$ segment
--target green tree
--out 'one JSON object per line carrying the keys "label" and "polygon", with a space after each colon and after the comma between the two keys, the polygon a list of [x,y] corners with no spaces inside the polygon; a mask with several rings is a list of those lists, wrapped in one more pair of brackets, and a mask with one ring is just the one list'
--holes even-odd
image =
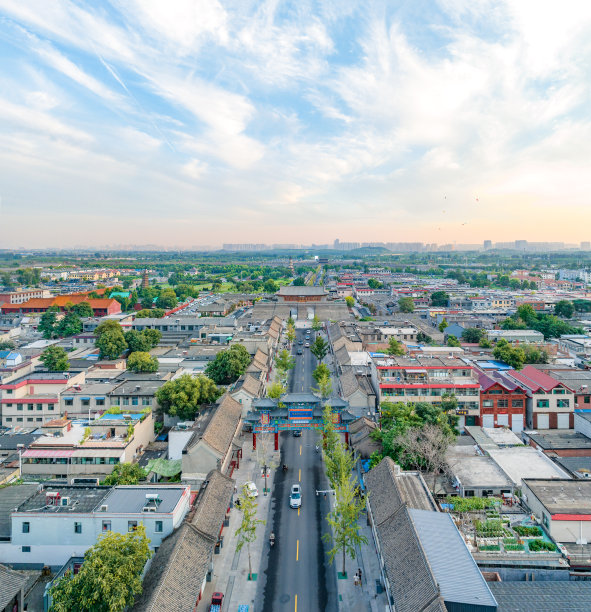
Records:
{"label": "green tree", "polygon": [[399,299],[398,304],[400,312],[405,313],[410,313],[414,312],[414,302],[412,297],[403,297]]}
{"label": "green tree", "polygon": [[84,561],[78,573],[74,575],[69,571],[51,587],[50,592],[52,599],[52,612],[70,612],[74,610],[82,612],[122,612],[133,605],[135,597],[142,592],[142,574],[145,564],[152,554],[144,527],[141,523],[135,531],[124,534],[111,531],[99,536],[97,543],[85,552]]}
{"label": "green tree", "polygon": [[286,387],[280,382],[275,382],[267,387],[267,396],[272,399],[279,399],[286,391]]}
{"label": "green tree", "polygon": [[236,531],[237,540],[236,551],[238,552],[247,544],[249,570],[248,575],[248,580],[252,580],[252,566],[251,559],[250,544],[256,541],[256,530],[258,525],[265,524],[265,521],[256,518],[257,510],[257,504],[254,497],[250,497],[247,485],[243,485],[242,489],[242,493],[239,498],[240,502],[239,508],[242,513],[242,521],[239,528]]}
{"label": "green tree", "polygon": [[313,377],[318,385],[320,380],[327,377],[330,378],[331,373],[327,365],[320,363],[315,369],[312,374]]}
{"label": "green tree", "polygon": [[323,326],[319,318],[315,315],[314,315],[312,323],[312,329],[317,332],[321,330]]}
{"label": "green tree", "polygon": [[493,346],[489,339],[485,336],[483,336],[479,342],[479,344],[478,342],[480,348],[485,348],[489,349]]}
{"label": "green tree", "polygon": [[348,308],[352,308],[355,304],[355,299],[351,296],[346,296],[345,298],[345,302]]}
{"label": "green tree", "polygon": [[295,278],[292,284],[294,286],[305,286],[305,280],[302,276]]}
{"label": "green tree", "polygon": [[455,336],[451,335],[447,337],[447,343],[446,343],[448,347],[461,347],[460,341],[455,337]]}
{"label": "green tree", "polygon": [[52,306],[46,311],[41,315],[38,327],[38,331],[42,333],[45,339],[51,339],[56,337],[57,333],[56,329],[57,323],[57,313],[59,312],[59,308]]}
{"label": "green tree", "polygon": [[405,349],[403,343],[399,341],[393,336],[390,336],[388,344],[388,348],[386,351],[389,355],[396,356],[401,356],[405,354]]}
{"label": "green tree", "polygon": [[185,374],[177,378],[167,382],[156,391],[156,398],[162,411],[167,414],[178,417],[182,420],[193,420],[198,412],[201,405],[215,402],[219,397],[221,392],[212,380],[202,375],[195,377]]}
{"label": "green tree", "polygon": [[462,338],[465,342],[469,343],[478,344],[482,339],[484,334],[484,330],[477,328],[466,328],[462,333]]}
{"label": "green tree", "polygon": [[431,305],[438,307],[444,307],[448,305],[449,299],[449,295],[444,291],[436,291],[431,294]]}
{"label": "green tree", "polygon": [[448,326],[449,326],[446,319],[444,317],[443,319],[439,325],[438,328],[441,333],[443,333]]}
{"label": "green tree", "polygon": [[504,339],[500,339],[497,343],[493,351],[493,356],[509,365],[514,369],[518,370],[522,368],[525,362],[526,358],[525,352],[522,348],[513,346]]}
{"label": "green tree", "polygon": [[65,337],[75,335],[81,333],[83,326],[80,318],[72,309],[71,311],[66,312],[62,319],[57,324],[55,328],[56,334],[61,337]]}
{"label": "green tree", "polygon": [[537,314],[534,308],[529,304],[521,304],[517,309],[517,318],[522,320],[526,325],[531,325],[537,318]]}
{"label": "green tree", "polygon": [[70,365],[67,353],[62,347],[55,345],[51,345],[44,350],[40,357],[40,359],[49,372],[63,372],[68,371]]}
{"label": "green tree", "polygon": [[323,339],[320,335],[317,335],[315,341],[311,344],[310,349],[313,355],[321,362],[327,354],[329,347],[328,342]]}
{"label": "green tree", "polygon": [[334,422],[334,413],[330,405],[326,404],[323,410],[322,421],[322,433],[323,447],[327,455],[331,455],[334,453],[337,446],[340,442],[339,434],[336,432]]}
{"label": "green tree", "polygon": [[367,282],[369,288],[374,289],[378,289],[383,287],[382,283],[376,279],[370,278]]}
{"label": "green tree", "polygon": [[99,349],[100,353],[99,357],[102,359],[116,359],[127,349],[127,345],[121,325],[117,321],[107,320],[100,324],[95,330],[95,335],[97,338],[94,345]]}
{"label": "green tree", "polygon": [[[131,330],[124,332],[124,337],[128,347],[131,352],[145,352],[149,351],[152,346],[149,338],[145,335],[143,331]],[[156,331],[155,329],[150,331]]]}
{"label": "green tree", "polygon": [[575,309],[574,305],[571,301],[565,300],[560,300],[555,304],[554,311],[554,315],[559,316],[569,319],[573,316]]}
{"label": "green tree", "polygon": [[157,299],[156,306],[163,309],[168,310],[175,308],[178,302],[177,297],[173,289],[163,289]]}
{"label": "green tree", "polygon": [[135,318],[162,318],[165,314],[165,310],[160,308],[145,308],[135,313]]}
{"label": "green tree", "polygon": [[79,317],[84,318],[94,317],[94,312],[92,308],[88,302],[81,302],[76,304],[72,307],[72,311]]}
{"label": "green tree", "polygon": [[14,350],[15,348],[15,343],[9,340],[0,340],[0,350]]}
{"label": "green tree", "polygon": [[209,362],[204,373],[218,385],[227,385],[236,381],[246,370],[251,360],[250,355],[244,346],[239,344],[235,344],[228,349],[222,351],[217,354],[214,360]]}
{"label": "green tree", "polygon": [[155,348],[159,343],[162,337],[162,333],[158,330],[154,329],[146,329],[141,332],[146,339],[149,343],[150,348]]}
{"label": "green tree", "polygon": [[296,332],[294,327],[292,326],[288,326],[286,334],[286,338],[291,346],[296,338]]}
{"label": "green tree", "polygon": [[107,475],[104,481],[104,484],[109,486],[120,485],[136,485],[141,481],[145,480],[147,476],[147,472],[137,463],[117,463],[110,475]]}
{"label": "green tree", "polygon": [[432,337],[428,335],[421,331],[419,331],[417,335],[417,342],[429,344],[433,342],[433,341]]}
{"label": "green tree", "polygon": [[0,275],[2,285],[9,291],[13,289],[15,285],[12,279],[12,276],[10,272],[2,272]]}
{"label": "green tree", "polygon": [[150,373],[157,372],[159,367],[159,363],[157,358],[148,352],[141,351],[137,351],[130,354],[127,360],[127,369],[135,373]]}
{"label": "green tree", "polygon": [[316,393],[317,393],[324,399],[328,398],[332,392],[332,381],[330,373],[319,376],[317,380],[317,387],[311,389]]}
{"label": "green tree", "polygon": [[276,293],[279,289],[279,285],[276,281],[272,279],[268,279],[264,284],[263,287],[265,292],[268,293]]}

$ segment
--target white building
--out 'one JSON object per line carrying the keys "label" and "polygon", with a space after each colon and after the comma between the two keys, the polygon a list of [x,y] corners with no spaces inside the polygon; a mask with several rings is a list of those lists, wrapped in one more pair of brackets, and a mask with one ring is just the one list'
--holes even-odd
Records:
{"label": "white building", "polygon": [[82,557],[88,548],[94,545],[100,535],[110,531],[125,533],[135,530],[140,524],[144,525],[151,549],[156,550],[164,539],[180,525],[189,510],[190,502],[190,487],[181,485],[161,486],[121,486],[113,487],[76,485],[53,486],[45,485],[10,513],[11,531],[10,542],[0,542],[0,563],[49,565],[53,567],[61,566],[72,556]]}

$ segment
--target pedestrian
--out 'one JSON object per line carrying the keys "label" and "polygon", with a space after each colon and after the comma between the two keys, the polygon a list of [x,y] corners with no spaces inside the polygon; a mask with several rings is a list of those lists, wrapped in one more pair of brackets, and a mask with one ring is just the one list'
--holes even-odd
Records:
{"label": "pedestrian", "polygon": [[360,584],[361,586],[362,580],[362,572],[361,568],[358,568],[358,575]]}
{"label": "pedestrian", "polygon": [[357,573],[355,573],[354,578],[354,586],[357,587],[359,586],[359,577]]}

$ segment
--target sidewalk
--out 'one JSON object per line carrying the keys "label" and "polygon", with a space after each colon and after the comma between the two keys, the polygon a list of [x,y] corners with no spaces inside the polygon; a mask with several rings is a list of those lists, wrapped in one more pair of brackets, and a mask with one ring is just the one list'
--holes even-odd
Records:
{"label": "sidewalk", "polygon": [[[255,600],[258,580],[248,580],[248,552],[246,544],[240,553],[236,552],[237,539],[235,534],[240,525],[242,518],[241,512],[234,507],[231,511],[229,525],[223,529],[223,544],[219,555],[214,555],[214,568],[212,581],[206,584],[203,597],[195,612],[207,612],[213,591],[220,591],[225,594],[223,612],[236,611],[240,605],[248,605],[248,612],[256,612]],[[271,496],[263,493],[263,484],[262,471],[257,461],[256,451],[252,451],[251,437],[246,435],[242,438],[243,444],[243,455],[239,469],[234,471],[233,477],[236,481],[236,486],[239,494],[243,484],[248,481],[253,481],[259,489],[257,518],[267,521]],[[257,530],[257,539],[250,546],[253,573],[258,573],[266,540],[266,525],[258,525]],[[269,486],[272,486],[274,470],[270,469]],[[276,463],[279,458],[274,458]]]}

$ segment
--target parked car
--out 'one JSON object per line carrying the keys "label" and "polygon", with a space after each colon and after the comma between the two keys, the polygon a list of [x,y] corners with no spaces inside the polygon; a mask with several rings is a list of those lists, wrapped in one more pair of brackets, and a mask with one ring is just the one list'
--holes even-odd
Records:
{"label": "parked car", "polygon": [[292,433],[292,436],[295,437],[301,437],[302,433],[301,430],[297,429],[294,429]]}
{"label": "parked car", "polygon": [[250,497],[258,497],[259,493],[257,488],[254,482],[249,481],[245,483],[246,489],[246,495]]}
{"label": "parked car", "polygon": [[209,608],[209,612],[221,612],[223,603],[224,594],[220,592],[214,592],[212,595],[212,599]]}
{"label": "parked car", "polygon": [[297,355],[302,355],[303,353],[303,352],[302,348],[298,348],[297,351]]}
{"label": "parked car", "polygon": [[299,484],[292,485],[289,502],[291,508],[297,508],[301,507],[301,488]]}
{"label": "parked car", "polygon": [[310,343],[308,342],[305,343],[305,348],[309,348],[310,347]]}

